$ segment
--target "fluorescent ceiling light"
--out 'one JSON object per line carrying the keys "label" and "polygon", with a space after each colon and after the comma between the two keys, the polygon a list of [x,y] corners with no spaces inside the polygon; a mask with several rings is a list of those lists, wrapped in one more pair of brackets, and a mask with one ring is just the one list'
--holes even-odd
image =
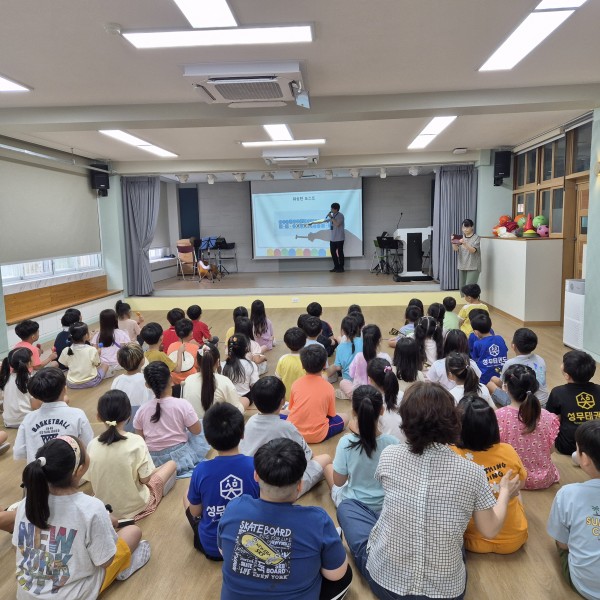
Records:
{"label": "fluorescent ceiling light", "polygon": [[578,8],[584,4],[588,0],[544,0],[534,9],[535,11],[542,10],[550,10],[563,9]]}
{"label": "fluorescent ceiling light", "polygon": [[426,147],[436,136],[434,135],[423,135],[421,134],[414,139],[408,147],[408,149],[421,149]]}
{"label": "fluorescent ceiling light", "polygon": [[496,51],[492,55],[478,71],[505,70],[511,69],[516,65],[557,28],[569,17],[573,14],[574,10],[566,10],[562,11],[536,12],[531,13]]}
{"label": "fluorescent ceiling light", "polygon": [[437,135],[440,133],[458,117],[454,116],[446,116],[444,117],[434,117],[428,124],[421,132],[420,135]]}
{"label": "fluorescent ceiling light", "polygon": [[306,140],[273,141],[242,142],[241,145],[245,148],[258,148],[281,147],[306,146],[321,145],[326,143],[326,139],[308,139]]}
{"label": "fluorescent ceiling light", "polygon": [[293,137],[287,125],[285,124],[268,124],[262,126],[273,141],[292,141]]}
{"label": "fluorescent ceiling light", "polygon": [[120,141],[151,153],[161,157],[177,157],[178,155],[163,149],[128,133],[121,130],[99,130],[99,132]]}
{"label": "fluorescent ceiling light", "polygon": [[1,76],[0,77],[0,92],[17,92],[30,91],[30,88],[28,88],[15,82]]}
{"label": "fluorescent ceiling light", "polygon": [[196,29],[208,28],[231,27],[237,27],[237,22],[226,0],[174,0],[177,5],[192,27]]}
{"label": "fluorescent ceiling light", "polygon": [[261,44],[279,44],[312,42],[312,26],[276,26],[274,27],[260,27],[225,29],[170,31],[127,33],[122,33],[123,37],[139,49],[152,48],[244,45]]}

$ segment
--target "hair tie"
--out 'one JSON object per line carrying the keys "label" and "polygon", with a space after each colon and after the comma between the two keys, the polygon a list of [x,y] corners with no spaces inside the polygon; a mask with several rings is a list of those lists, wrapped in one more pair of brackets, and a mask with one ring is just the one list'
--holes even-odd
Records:
{"label": "hair tie", "polygon": [[384,367],[384,373],[388,373],[388,372],[392,371],[392,367],[388,365]]}
{"label": "hair tie", "polygon": [[36,459],[36,460],[40,465],[42,467],[46,466],[47,462],[45,457],[41,456]]}
{"label": "hair tie", "polygon": [[72,437],[67,435],[59,436],[55,438],[66,442],[71,448],[74,452],[75,456],[75,465],[73,471],[73,475],[76,472],[81,462],[81,450],[79,445],[76,440]]}
{"label": "hair tie", "polygon": [[115,427],[117,424],[117,422],[115,421],[108,421],[108,419],[105,423],[106,425]]}

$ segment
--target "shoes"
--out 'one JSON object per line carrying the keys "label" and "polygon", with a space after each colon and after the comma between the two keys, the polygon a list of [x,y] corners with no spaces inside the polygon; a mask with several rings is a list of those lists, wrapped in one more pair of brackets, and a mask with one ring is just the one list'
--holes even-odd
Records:
{"label": "shoes", "polygon": [[8,451],[10,447],[10,443],[7,442],[1,445],[0,446],[0,455],[2,455],[6,453]]}
{"label": "shoes", "polygon": [[345,271],[344,268],[341,268],[337,270],[337,272],[342,273],[346,272]]}
{"label": "shoes", "polygon": [[338,269],[336,268],[334,268],[329,271],[330,272],[338,272]]}
{"label": "shoes", "polygon": [[149,561],[151,552],[149,542],[146,540],[141,540],[138,546],[131,556],[131,563],[129,567],[117,575],[116,579],[120,581],[125,580],[131,576],[135,572],[144,566]]}

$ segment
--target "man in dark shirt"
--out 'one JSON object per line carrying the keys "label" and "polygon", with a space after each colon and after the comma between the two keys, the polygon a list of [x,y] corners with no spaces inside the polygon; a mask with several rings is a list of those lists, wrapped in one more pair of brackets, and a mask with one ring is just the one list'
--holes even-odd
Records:
{"label": "man in dark shirt", "polygon": [[552,389],[546,407],[549,412],[559,415],[560,419],[560,428],[555,444],[557,451],[563,454],[571,454],[576,451],[575,433],[579,425],[589,420],[600,419],[600,386],[589,381],[595,375],[596,363],[592,356],[585,352],[574,350],[566,353],[563,357],[562,371],[567,382],[566,384]]}

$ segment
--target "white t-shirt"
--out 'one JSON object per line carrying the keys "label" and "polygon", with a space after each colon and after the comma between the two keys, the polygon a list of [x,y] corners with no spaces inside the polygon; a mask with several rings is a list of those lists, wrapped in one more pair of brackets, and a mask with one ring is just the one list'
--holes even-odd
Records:
{"label": "white t-shirt", "polygon": [[79,437],[86,446],[93,439],[94,435],[88,419],[82,409],[68,406],[65,402],[58,401],[50,403],[43,403],[40,408],[27,414],[18,430],[13,450],[14,459],[21,459],[26,458],[28,463],[34,460],[37,450],[48,441],[60,435],[67,435]]}
{"label": "white t-shirt", "polygon": [[[65,348],[59,358],[59,362],[69,369],[66,375],[68,382],[75,384],[80,384],[94,379],[98,374],[97,368],[101,363],[100,357],[97,349],[92,346],[85,344],[72,344],[72,346]],[[72,354],[68,353],[72,350]]]}
{"label": "white t-shirt", "polygon": [[19,390],[16,384],[17,373],[11,373],[4,389],[4,397],[3,404],[4,408],[3,419],[6,427],[18,427],[26,415],[31,412],[31,397],[28,392],[24,393]]}
{"label": "white t-shirt", "polygon": [[62,496],[49,495],[50,516],[49,520],[50,530],[42,532],[27,520],[25,513],[25,500],[21,501],[17,509],[12,542],[16,549],[17,599],[60,600],[84,600],[96,598],[104,581],[105,570],[100,566],[108,561],[115,555],[117,537],[102,500],[80,493]]}
{"label": "white t-shirt", "polygon": [[[250,361],[244,359],[240,361],[245,372],[245,377],[243,381],[237,382],[233,382],[236,390],[239,396],[246,396],[249,392],[251,388],[258,380],[258,369],[256,364]],[[221,366],[223,370],[227,362],[222,361]]]}
{"label": "white t-shirt", "polygon": [[103,503],[112,505],[113,510],[113,516],[117,518],[132,518],[143,510],[147,504],[150,497],[149,488],[144,484],[140,483],[140,478],[147,478],[156,470],[144,439],[134,433],[127,433],[125,440],[118,441],[108,445],[102,443],[96,438],[91,441],[87,448],[90,459],[90,466],[84,478],[91,482],[95,496],[101,499]]}
{"label": "white t-shirt", "polygon": [[[445,364],[445,359],[439,359],[433,363],[427,372],[426,376],[429,381],[436,382],[440,384],[447,389],[451,390],[456,387],[456,383],[448,379]],[[475,362],[470,358],[470,365],[479,378],[481,375],[481,371]]]}
{"label": "white t-shirt", "polygon": [[[479,396],[487,402],[492,408],[496,409],[496,407],[492,400],[488,388],[483,384],[479,384]],[[465,394],[464,385],[456,385],[453,389],[449,390],[455,399],[456,404],[458,404]]]}
{"label": "white t-shirt", "polygon": [[[201,394],[203,378],[201,372],[188,376],[182,385],[182,397],[187,400],[193,407],[200,419],[204,417],[205,411],[201,401]],[[226,377],[220,374],[214,373],[216,384],[213,403],[229,403],[239,410],[244,413],[244,406],[240,403],[240,398],[233,383]]]}
{"label": "white t-shirt", "polygon": [[112,382],[111,389],[122,391],[127,394],[132,407],[141,406],[154,398],[154,393],[150,389],[146,387],[145,381],[143,373],[139,372],[132,375],[124,374],[117,376]]}
{"label": "white t-shirt", "polygon": [[391,435],[404,442],[407,439],[400,428],[402,421],[398,411],[399,406],[404,394],[401,390],[398,394],[396,409],[391,411],[384,405],[384,413],[379,418],[379,430],[381,434],[386,434]]}

